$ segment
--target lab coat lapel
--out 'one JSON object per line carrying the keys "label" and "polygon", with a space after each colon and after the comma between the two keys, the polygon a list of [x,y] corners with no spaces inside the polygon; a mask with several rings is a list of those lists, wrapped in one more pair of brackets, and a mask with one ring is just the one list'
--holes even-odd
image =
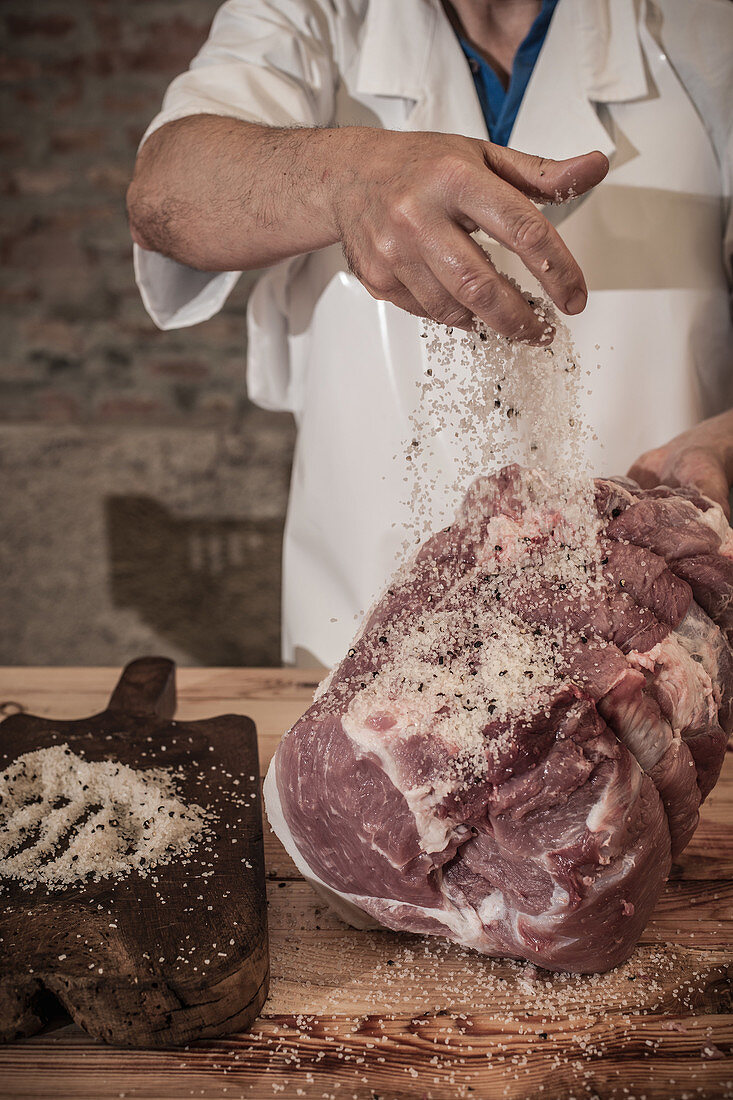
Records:
{"label": "lab coat lapel", "polygon": [[[612,157],[615,143],[599,118],[595,104],[639,99],[649,94],[644,61],[637,29],[639,0],[560,0],[519,110],[510,141],[511,147],[559,159],[597,148]],[[356,89],[362,94],[400,97],[412,103],[406,119],[405,129],[458,133],[485,140],[489,135],[467,62],[439,0],[370,0],[365,20]]]}
{"label": "lab coat lapel", "polygon": [[598,116],[596,104],[627,101],[646,97],[649,93],[644,61],[637,29],[638,12],[635,0],[560,0],[519,110],[509,144],[522,151],[561,159],[599,148],[611,159],[615,150],[615,143]]}
{"label": "lab coat lapel", "polygon": [[369,0],[363,28],[356,88],[359,93],[369,95],[394,96],[415,101],[423,95],[428,56],[435,31],[436,14],[432,0],[402,0],[397,6],[390,0]]}
{"label": "lab coat lapel", "polygon": [[488,140],[489,134],[472,75],[464,53],[439,0],[433,4],[434,31],[426,61],[426,68],[421,93],[407,121],[411,130],[430,130],[446,133],[457,133],[467,137]]}
{"label": "lab coat lapel", "polygon": [[362,94],[400,97],[411,102],[404,129],[452,133],[487,140],[488,132],[468,64],[439,0],[370,0],[365,21],[356,89]]}

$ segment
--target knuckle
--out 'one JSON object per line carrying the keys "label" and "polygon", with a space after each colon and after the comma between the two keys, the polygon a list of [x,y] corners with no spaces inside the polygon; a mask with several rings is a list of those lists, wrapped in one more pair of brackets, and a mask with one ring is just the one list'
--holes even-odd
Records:
{"label": "knuckle", "polygon": [[378,300],[391,300],[399,289],[399,285],[396,279],[389,273],[376,270],[373,270],[366,275],[361,275],[361,281],[372,296]]}
{"label": "knuckle", "polygon": [[700,443],[689,443],[676,451],[676,458],[678,462],[693,461],[709,461],[715,457],[714,451],[709,447]]}
{"label": "knuckle", "polygon": [[510,242],[513,249],[518,252],[533,251],[544,248],[548,242],[550,234],[549,223],[538,213],[534,211],[526,211],[518,215],[513,221],[510,227]]}
{"label": "knuckle", "polygon": [[645,472],[650,472],[655,464],[650,459],[649,452],[645,452],[638,457],[630,469],[630,476],[636,477],[638,473]]}
{"label": "knuckle", "polygon": [[468,271],[461,276],[457,296],[464,305],[474,314],[480,310],[490,312],[496,310],[500,303],[500,293],[497,279],[489,272]]}
{"label": "knuckle", "polygon": [[401,248],[394,234],[388,232],[384,232],[376,237],[374,244],[374,251],[381,262],[391,267],[395,265],[399,259],[401,254]]}
{"label": "knuckle", "polygon": [[665,446],[648,450],[638,457],[635,466],[646,473],[648,475],[652,474],[657,477],[663,476],[665,469],[671,465],[670,456]]}
{"label": "knuckle", "polygon": [[414,230],[421,224],[421,205],[416,195],[412,193],[407,193],[396,199],[392,207],[391,213],[395,224],[400,229]]}
{"label": "knuckle", "polygon": [[461,186],[465,180],[468,168],[465,158],[461,155],[452,151],[447,151],[437,158],[433,166],[433,171],[438,182],[444,187],[456,188]]}
{"label": "knuckle", "polygon": [[433,319],[446,326],[463,328],[470,327],[473,321],[473,314],[463,306],[456,302],[446,302],[448,303],[442,304],[431,312]]}

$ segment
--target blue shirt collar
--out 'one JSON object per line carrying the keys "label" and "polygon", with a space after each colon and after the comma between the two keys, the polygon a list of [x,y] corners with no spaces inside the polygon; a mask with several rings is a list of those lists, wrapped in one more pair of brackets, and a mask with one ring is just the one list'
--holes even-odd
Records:
{"label": "blue shirt collar", "polygon": [[515,57],[508,88],[505,90],[499,78],[487,61],[466,41],[460,37],[460,43],[469,64],[492,142],[506,146],[508,142],[525,92],[545,38],[558,0],[543,0],[542,8],[519,47]]}

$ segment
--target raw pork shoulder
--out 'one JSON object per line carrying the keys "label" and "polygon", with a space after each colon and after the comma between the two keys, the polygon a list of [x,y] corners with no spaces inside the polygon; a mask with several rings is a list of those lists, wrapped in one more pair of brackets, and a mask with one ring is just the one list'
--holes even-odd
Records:
{"label": "raw pork shoulder", "polygon": [[606,970],[629,957],[670,871],[671,860],[691,840],[701,802],[717,781],[733,719],[733,536],[720,509],[690,490],[642,490],[626,479],[595,481],[593,554],[572,545],[566,515],[548,506],[543,474],[510,467],[473,483],[453,525],[429,539],[372,610],[357,640],[277,750],[265,787],[269,819],[302,871],[352,923],[378,923],[393,929],[441,935],[488,954],[523,958],[547,968],[583,972]]}

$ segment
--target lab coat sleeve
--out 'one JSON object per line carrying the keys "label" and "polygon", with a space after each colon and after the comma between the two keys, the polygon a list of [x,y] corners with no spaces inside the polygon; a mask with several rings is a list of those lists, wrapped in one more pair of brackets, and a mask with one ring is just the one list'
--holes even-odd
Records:
{"label": "lab coat sleeve", "polygon": [[[333,121],[337,69],[334,61],[332,5],[311,0],[229,0],[219,10],[213,22],[209,37],[187,71],[176,78],[167,90],[161,110],[144,133],[143,142],[164,124],[187,116],[209,113],[275,126],[304,126],[327,125]],[[220,309],[236,284],[241,272],[203,272],[134,245],[135,278],[144,304],[153,321],[162,329],[186,327],[208,319]]]}

